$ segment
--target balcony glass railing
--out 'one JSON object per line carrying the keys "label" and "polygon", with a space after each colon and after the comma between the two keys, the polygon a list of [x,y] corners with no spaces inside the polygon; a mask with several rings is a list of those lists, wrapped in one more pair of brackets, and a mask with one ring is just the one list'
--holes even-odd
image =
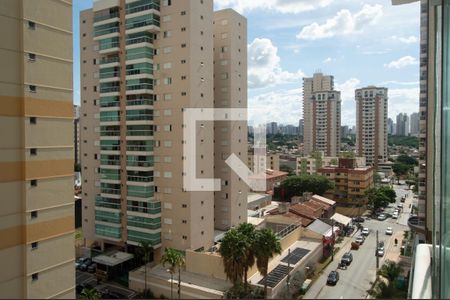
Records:
{"label": "balcony glass railing", "polygon": [[122,238],[121,237],[121,228],[113,227],[101,224],[95,224],[95,232],[96,234],[101,236],[113,238],[118,239]]}
{"label": "balcony glass railing", "polygon": [[120,46],[120,42],[118,37],[112,37],[114,38],[109,38],[100,40],[99,43],[99,48],[100,50],[104,50],[112,48],[119,48]]}
{"label": "balcony glass railing", "polygon": [[101,165],[116,166],[120,166],[120,160],[113,160],[101,159],[100,162]]}
{"label": "balcony glass railing", "polygon": [[95,206],[100,207],[114,209],[120,209],[121,207],[121,200],[119,199],[115,199],[102,197],[99,195],[97,195],[95,201]]}
{"label": "balcony glass railing", "polygon": [[95,37],[109,34],[119,32],[119,28],[118,25],[112,26],[108,25],[104,25],[100,26],[94,28],[94,35]]}
{"label": "balcony glass railing", "polygon": [[141,0],[126,5],[126,14],[130,14],[138,12],[152,9],[160,11],[160,5],[159,1],[153,1],[149,2],[148,0]]}
{"label": "balcony glass railing", "polygon": [[155,26],[160,27],[160,18],[158,15],[152,14],[147,14],[149,15],[145,15],[132,18],[126,20],[126,30],[133,29],[148,26],[154,25]]}
{"label": "balcony glass railing", "polygon": [[127,90],[141,90],[145,89],[149,90],[153,90],[153,85],[151,84],[138,84],[136,85],[127,85]]}
{"label": "balcony glass railing", "polygon": [[153,105],[154,102],[153,99],[138,99],[134,100],[127,100],[127,106],[131,106],[148,105]]}
{"label": "balcony glass railing", "polygon": [[95,213],[95,220],[98,221],[111,223],[120,224],[121,222],[121,213],[109,212],[96,210]]}
{"label": "balcony glass railing", "polygon": [[102,65],[103,64],[107,64],[111,63],[120,62],[120,58],[116,56],[112,57],[105,57],[100,60],[100,64]]}
{"label": "balcony glass railing", "polygon": [[101,188],[101,193],[106,194],[119,195],[121,194],[121,190],[119,189],[105,188]]}
{"label": "balcony glass railing", "polygon": [[149,218],[134,216],[128,215],[127,218],[127,226],[131,226],[140,228],[153,229],[157,229],[161,228],[161,218]]}
{"label": "balcony glass railing", "polygon": [[136,231],[130,230],[127,231],[128,239],[130,241],[136,242],[147,241],[153,245],[157,245],[161,243],[161,238],[160,233],[153,234]]}
{"label": "balcony glass railing", "polygon": [[150,214],[157,214],[161,213],[161,203],[159,202],[149,202],[131,201],[127,201],[127,210],[129,211],[145,213]]}
{"label": "balcony glass railing", "polygon": [[154,163],[153,162],[137,161],[127,161],[127,166],[136,167],[153,167],[154,165]]}
{"label": "balcony glass railing", "polygon": [[100,150],[103,151],[120,151],[120,141],[116,140],[111,141],[109,140],[101,140],[100,143]]}
{"label": "balcony glass railing", "polygon": [[104,71],[102,70],[104,69],[100,70],[100,76],[99,74],[100,79],[105,79],[117,77],[120,77],[120,72],[119,70],[111,71]]}
{"label": "balcony glass railing", "polygon": [[117,10],[116,12],[112,12],[107,14],[95,15],[94,18],[94,23],[99,22],[110,19],[114,18],[119,17],[119,13]]}

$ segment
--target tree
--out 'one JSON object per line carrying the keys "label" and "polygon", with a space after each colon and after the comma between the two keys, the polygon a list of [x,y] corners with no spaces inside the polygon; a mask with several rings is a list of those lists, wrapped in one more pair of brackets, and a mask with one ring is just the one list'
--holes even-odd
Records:
{"label": "tree", "polygon": [[378,191],[382,193],[387,197],[389,198],[389,203],[395,203],[396,199],[396,192],[390,187],[386,186],[382,186],[378,188]]}
{"label": "tree", "polygon": [[382,207],[386,207],[389,203],[394,203],[395,201],[395,192],[394,190],[394,195],[392,199],[392,193],[384,188],[387,188],[385,187],[381,187],[379,188],[373,188],[367,191],[366,194],[367,195],[369,204],[373,206],[374,211],[376,211],[380,208]]}
{"label": "tree", "polygon": [[184,266],[185,262],[184,257],[180,252],[172,248],[166,248],[164,253],[162,257],[161,258],[161,263],[164,267],[169,266],[168,270],[171,275],[171,299],[173,299],[173,276],[175,273],[178,268],[179,275],[178,282],[179,289],[178,290],[178,297],[180,300],[181,290],[181,267]]}
{"label": "tree", "polygon": [[417,166],[418,164],[418,163],[417,159],[414,158],[404,154],[398,156],[396,161],[400,163],[402,163],[409,166]]}
{"label": "tree", "polygon": [[286,165],[281,165],[280,167],[280,171],[287,172],[288,174],[289,175],[293,175],[294,173],[294,172],[293,168],[290,167]]}
{"label": "tree", "polygon": [[244,285],[245,293],[249,292],[248,291],[248,270],[253,266],[255,262],[255,258],[254,247],[256,236],[255,226],[249,223],[241,223],[236,230],[241,233],[246,242],[245,256],[244,267]]}
{"label": "tree", "polygon": [[403,271],[402,267],[395,262],[391,261],[386,261],[385,263],[378,272],[378,275],[380,275],[384,277],[390,281],[388,282],[393,282]]}
{"label": "tree", "polygon": [[242,280],[244,273],[246,263],[247,255],[247,242],[242,233],[236,229],[233,228],[226,233],[219,248],[219,252],[222,257],[224,269],[224,271],[228,279],[232,282],[233,286],[233,293],[236,294],[239,284]]}
{"label": "tree", "polygon": [[410,168],[409,166],[403,163],[401,163],[397,162],[393,164],[393,171],[396,175],[398,177],[402,176],[407,175]]}
{"label": "tree", "polygon": [[267,228],[262,229],[257,231],[255,242],[255,254],[257,267],[259,271],[264,278],[264,297],[267,298],[267,283],[268,263],[271,258],[276,254],[281,254],[282,249],[281,245],[277,237],[272,230]]}
{"label": "tree", "polygon": [[83,299],[95,300],[100,299],[100,294],[96,289],[92,288],[88,289],[89,288],[85,288],[81,291],[80,296]]}
{"label": "tree", "polygon": [[316,175],[302,174],[298,176],[291,176],[287,178],[281,183],[281,187],[284,191],[285,195],[285,198],[289,199],[294,196],[301,196],[305,192],[310,192],[314,194],[323,195],[327,191],[334,188],[334,184],[325,177],[324,176]]}
{"label": "tree", "polygon": [[148,262],[149,262],[154,250],[152,244],[148,241],[144,241],[144,240],[139,242],[139,247],[141,248],[138,248],[137,253],[141,258],[144,263],[144,296],[147,292],[147,266]]}

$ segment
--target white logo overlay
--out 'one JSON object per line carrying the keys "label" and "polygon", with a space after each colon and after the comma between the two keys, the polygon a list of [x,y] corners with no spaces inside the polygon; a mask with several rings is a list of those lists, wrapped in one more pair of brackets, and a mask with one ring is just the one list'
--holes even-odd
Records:
{"label": "white logo overlay", "polygon": [[[185,191],[221,191],[221,179],[217,178],[198,178],[196,174],[197,162],[196,158],[198,139],[202,138],[202,131],[205,128],[202,122],[226,121],[230,122],[243,121],[247,124],[249,109],[237,108],[226,108],[222,109],[212,108],[186,108],[183,114],[184,123],[183,134],[183,151],[184,155],[183,174],[183,187]],[[253,140],[254,158],[254,172],[249,169],[246,163],[241,160],[235,153],[231,153],[227,158],[223,157],[227,165],[254,191],[266,191],[266,173],[264,172],[266,167],[266,126],[259,126],[257,131],[255,127]],[[257,166],[261,166],[264,171],[260,172]],[[258,110],[251,109],[252,113]],[[222,141],[216,141],[217,144]],[[244,142],[248,141],[245,138]],[[247,151],[247,146],[244,150]]]}

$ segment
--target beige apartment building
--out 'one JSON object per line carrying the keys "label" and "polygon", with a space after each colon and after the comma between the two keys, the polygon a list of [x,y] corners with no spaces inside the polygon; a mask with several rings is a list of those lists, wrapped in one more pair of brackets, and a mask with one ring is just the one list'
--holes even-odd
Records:
{"label": "beige apartment building", "polygon": [[72,5],[70,0],[39,1],[35,0],[0,1],[0,29],[2,38],[0,42],[0,126],[3,130],[0,142],[0,191],[3,201],[0,210],[0,262],[2,270],[0,274],[0,297],[12,299],[23,298],[75,298],[74,239],[74,209],[73,178],[74,156],[73,147],[72,62]]}
{"label": "beige apartment building", "polygon": [[248,160],[247,167],[253,172],[257,174],[259,173],[263,173],[268,169],[278,171],[280,170],[280,154],[272,153],[270,153],[265,155],[261,155],[255,154],[252,150],[248,155]]}
{"label": "beige apartment building", "polygon": [[387,130],[388,108],[388,88],[370,86],[355,90],[356,110],[356,150],[358,155],[366,157],[367,165],[377,167],[379,163],[386,162],[388,158],[387,148],[388,136]]}
{"label": "beige apartment building", "polygon": [[[188,108],[247,107],[246,19],[230,9],[213,13],[213,0],[195,1],[147,1],[101,0],[94,2],[94,8],[81,13],[80,24],[82,68],[81,73],[81,89],[82,111],[81,122],[82,156],[84,216],[83,228],[87,245],[97,240],[102,246],[115,245],[130,249],[143,240],[151,242],[158,256],[162,247],[172,247],[179,249],[208,249],[214,243],[214,229],[226,229],[246,220],[247,188],[225,164],[225,160],[233,152],[245,162],[247,158],[247,122],[196,122],[196,137],[183,137],[183,129],[187,126],[183,121],[183,112]],[[183,186],[185,154],[182,147],[188,143],[196,143],[196,174],[198,178],[221,178],[222,192],[186,191]]]}
{"label": "beige apartment building", "polygon": [[[318,169],[325,166],[337,166],[339,161],[339,157],[323,157],[319,158],[311,157],[297,157],[296,162],[296,174],[298,175],[303,174],[307,174],[311,175],[313,174],[317,174]],[[366,161],[364,157],[355,157],[355,167],[362,167],[366,166]]]}
{"label": "beige apartment building", "polygon": [[334,90],[334,77],[324,75],[321,73],[315,73],[311,78],[303,78],[303,103],[304,125],[304,155],[309,155],[311,152],[320,151],[324,152],[326,156],[337,156],[340,150],[341,107],[341,101],[340,92]]}

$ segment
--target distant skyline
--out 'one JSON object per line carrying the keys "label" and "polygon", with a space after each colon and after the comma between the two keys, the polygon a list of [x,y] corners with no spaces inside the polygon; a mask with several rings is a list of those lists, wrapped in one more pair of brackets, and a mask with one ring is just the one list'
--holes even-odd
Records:
{"label": "distant skyline", "polygon": [[[336,89],[342,92],[342,125],[355,125],[356,116],[355,112],[354,89],[370,85],[387,87],[389,99],[388,116],[393,119],[401,112],[405,112],[409,115],[419,109],[419,21],[420,7],[418,3],[392,7],[390,0],[293,0],[215,0],[215,9],[234,8],[248,18],[248,40],[249,108],[257,108],[259,114],[263,113],[266,120],[298,126],[298,122],[302,117],[302,78],[320,70],[325,74],[335,76]],[[74,104],[80,104],[79,67],[79,11],[92,7],[92,0],[78,0],[73,3],[74,15]],[[258,115],[254,113],[253,118],[258,122]]]}

